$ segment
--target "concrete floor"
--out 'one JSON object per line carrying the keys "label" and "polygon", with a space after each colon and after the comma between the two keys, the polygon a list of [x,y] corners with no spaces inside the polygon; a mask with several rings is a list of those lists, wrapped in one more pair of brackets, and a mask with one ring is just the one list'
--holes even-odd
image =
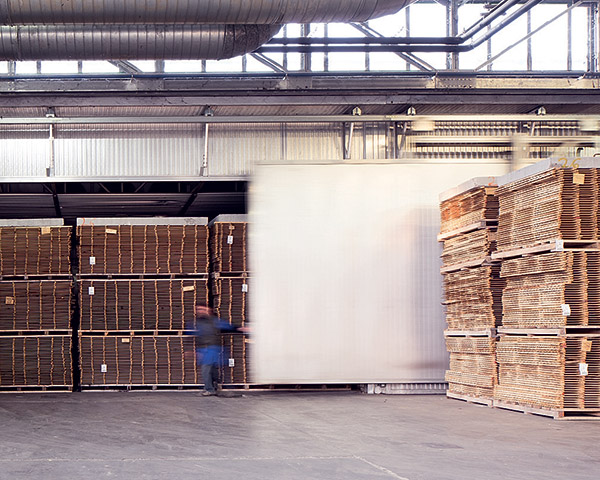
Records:
{"label": "concrete floor", "polygon": [[369,396],[356,393],[278,393],[252,394],[242,398],[205,398],[186,392],[151,392],[0,395],[0,479],[205,479],[345,479],[389,479],[568,480],[600,478],[600,422],[565,422],[472,405],[438,396]]}

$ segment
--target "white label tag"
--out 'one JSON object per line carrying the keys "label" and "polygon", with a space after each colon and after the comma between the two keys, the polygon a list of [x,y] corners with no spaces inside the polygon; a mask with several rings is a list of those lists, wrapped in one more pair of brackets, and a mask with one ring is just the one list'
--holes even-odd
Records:
{"label": "white label tag", "polygon": [[105,232],[108,234],[116,234],[119,232],[115,229],[109,228],[106,228]]}
{"label": "white label tag", "polygon": [[581,376],[587,376],[588,374],[588,364],[586,363],[579,363],[579,372]]}
{"label": "white label tag", "polygon": [[229,235],[227,238],[227,244],[231,244],[230,245],[234,243],[234,239],[233,235]]}
{"label": "white label tag", "polygon": [[101,371],[102,373],[106,373],[107,371],[107,365],[105,364],[101,364]]}
{"label": "white label tag", "polygon": [[248,284],[242,284],[242,292],[248,292]]}
{"label": "white label tag", "polygon": [[583,174],[575,173],[573,176],[573,183],[576,184],[581,185],[585,184],[585,175]]}
{"label": "white label tag", "polygon": [[89,287],[88,290],[88,294],[91,296],[95,294],[95,287]]}
{"label": "white label tag", "polygon": [[49,227],[41,227],[41,234],[43,235],[50,234],[51,232],[51,228]]}
{"label": "white label tag", "polygon": [[96,263],[96,257],[94,256],[90,256],[89,259],[89,264],[91,265],[95,265]]}
{"label": "white label tag", "polygon": [[235,359],[231,358],[229,358],[229,367],[231,368],[235,367]]}
{"label": "white label tag", "polygon": [[564,241],[561,239],[557,239],[555,242],[555,247],[554,251],[564,251]]}
{"label": "white label tag", "polygon": [[195,287],[193,286],[184,286],[183,289],[184,292],[190,291],[194,291],[195,289]]}
{"label": "white label tag", "polygon": [[571,309],[569,304],[561,304],[562,315],[566,316],[570,316],[571,314]]}
{"label": "white label tag", "polygon": [[130,339],[128,338],[122,338],[121,341],[123,343],[130,343]]}

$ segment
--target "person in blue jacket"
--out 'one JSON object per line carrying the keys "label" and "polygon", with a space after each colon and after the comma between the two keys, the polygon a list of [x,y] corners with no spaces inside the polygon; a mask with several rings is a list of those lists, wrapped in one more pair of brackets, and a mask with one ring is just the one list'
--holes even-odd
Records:
{"label": "person in blue jacket", "polygon": [[219,368],[221,365],[221,347],[220,334],[230,332],[245,332],[247,329],[237,327],[219,319],[212,314],[212,310],[206,305],[199,304],[195,306],[195,315],[194,324],[192,329],[196,339],[196,354],[198,365],[200,365],[204,386],[201,396],[216,396],[219,382]]}

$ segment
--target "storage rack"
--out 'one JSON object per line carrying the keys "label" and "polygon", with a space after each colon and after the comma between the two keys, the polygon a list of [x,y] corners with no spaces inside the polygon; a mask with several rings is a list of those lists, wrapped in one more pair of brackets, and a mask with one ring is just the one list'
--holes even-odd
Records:
{"label": "storage rack", "polygon": [[208,220],[203,218],[144,218],[78,219],[77,224],[79,271],[78,277],[80,310],[79,353],[82,389],[92,389],[100,387],[152,388],[165,387],[181,388],[201,385],[201,377],[195,356],[195,339],[190,330],[194,316],[194,306],[199,303],[209,304],[208,279]]}
{"label": "storage rack", "polygon": [[70,261],[71,243],[71,227],[65,227],[62,219],[33,219],[29,220],[0,220],[0,392],[72,391],[73,386],[72,355],[72,294],[73,286]]}

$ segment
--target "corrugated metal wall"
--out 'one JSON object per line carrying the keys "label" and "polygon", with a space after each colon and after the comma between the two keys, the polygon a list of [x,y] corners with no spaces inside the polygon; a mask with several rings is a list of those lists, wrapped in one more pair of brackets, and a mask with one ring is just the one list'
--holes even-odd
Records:
{"label": "corrugated metal wall", "polygon": [[[169,125],[55,125],[54,130],[55,174],[59,176],[199,176],[204,148],[204,126],[199,124]],[[528,152],[532,160],[553,155],[576,155],[576,143],[567,141],[581,135],[577,122],[537,122],[534,130],[519,122],[435,122],[433,131],[420,131],[409,128],[406,140],[402,140],[402,127],[398,128],[398,139],[394,138],[392,123],[356,123],[350,150],[352,160],[382,160],[396,157],[435,160],[510,159],[512,155],[512,139],[518,134],[529,140],[539,137],[556,137],[556,141],[533,145]],[[344,127],[341,123],[267,124],[210,124],[209,135],[208,175],[213,176],[233,176],[250,175],[258,162],[284,161],[290,163],[317,163],[331,159],[342,160],[344,156]],[[0,176],[45,176],[50,159],[49,125],[1,125],[0,130]],[[586,151],[585,155],[593,155],[593,151]]]}
{"label": "corrugated metal wall", "polygon": [[389,383],[443,382],[447,359],[443,336],[444,318],[441,304],[440,247],[435,236],[439,231],[439,193],[474,176],[493,176],[507,173],[508,165],[502,162],[476,163],[459,165],[425,164],[410,161],[404,164],[310,165],[262,165],[257,167],[250,196],[250,220],[253,226],[250,242],[253,275],[251,309],[254,326],[255,381],[269,383]]}

